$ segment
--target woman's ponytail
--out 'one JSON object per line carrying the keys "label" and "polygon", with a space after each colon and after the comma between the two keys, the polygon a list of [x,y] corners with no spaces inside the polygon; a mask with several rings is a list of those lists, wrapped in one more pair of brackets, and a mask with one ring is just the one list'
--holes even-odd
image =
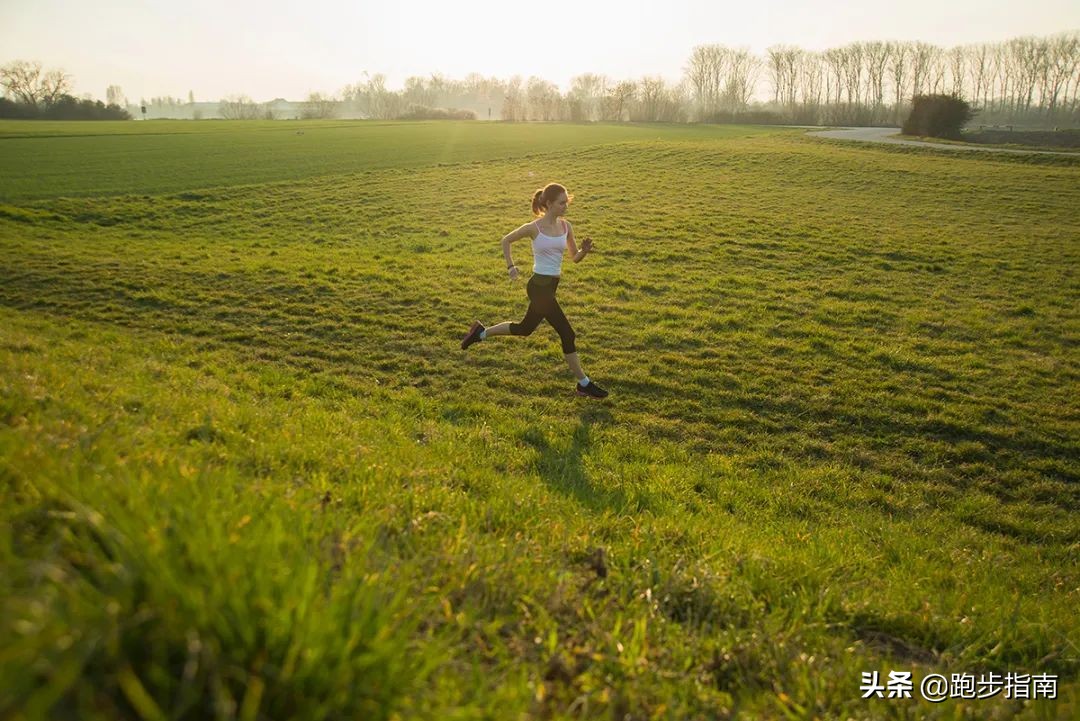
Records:
{"label": "woman's ponytail", "polygon": [[538,189],[534,194],[532,201],[532,211],[535,216],[539,216],[543,214],[544,206],[547,204],[543,204],[542,198],[544,191],[543,189]]}

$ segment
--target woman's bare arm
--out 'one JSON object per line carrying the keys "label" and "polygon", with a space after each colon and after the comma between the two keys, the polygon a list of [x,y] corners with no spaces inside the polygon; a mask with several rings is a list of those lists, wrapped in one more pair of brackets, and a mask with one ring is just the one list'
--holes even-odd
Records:
{"label": "woman's bare arm", "polygon": [[532,228],[535,227],[533,223],[526,223],[508,234],[502,238],[501,243],[505,260],[512,279],[516,278],[517,274],[517,270],[513,262],[510,247],[512,242],[528,237],[532,239]]}
{"label": "woman's bare arm", "polygon": [[568,221],[564,221],[567,227],[567,247],[574,262],[578,264],[593,248],[591,238],[587,236],[583,241],[579,252],[575,242],[572,227]]}

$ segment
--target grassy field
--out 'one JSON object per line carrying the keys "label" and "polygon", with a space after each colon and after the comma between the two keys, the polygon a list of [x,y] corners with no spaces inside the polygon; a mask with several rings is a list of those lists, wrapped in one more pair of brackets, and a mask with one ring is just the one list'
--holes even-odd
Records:
{"label": "grassy field", "polygon": [[[606,144],[648,140],[693,141],[744,136],[754,132],[737,126],[721,129],[691,126],[608,125],[572,124],[525,128],[499,123],[359,123],[352,121],[311,123],[293,122],[168,121],[75,123],[0,121],[4,153],[0,155],[0,201],[53,198],[59,196],[92,196],[175,192],[192,188],[246,185],[380,170],[407,169],[545,155],[545,146],[570,151]],[[72,172],[73,163],[78,163],[81,172]]]}
{"label": "grassy field", "polygon": [[964,140],[975,143],[1007,147],[1033,147],[1054,150],[1066,150],[1074,152],[1080,152],[1080,129],[1075,128],[1071,129],[1032,131],[1013,131],[990,128],[964,133]]}
{"label": "grassy field", "polygon": [[1057,153],[1068,153],[1080,157],[1080,130],[1033,132],[1015,131],[985,131],[965,132],[961,140],[954,140],[932,137],[912,137],[899,134],[894,137],[920,140],[918,141],[947,145]]}
{"label": "grassy field", "polygon": [[[141,719],[1066,719],[1080,716],[1080,402],[1080,314],[1080,162],[819,142],[790,129],[451,123],[133,123],[0,123],[0,652],[0,718]],[[555,179],[577,196],[568,216],[597,249],[579,265],[567,263],[560,291],[587,372],[613,394],[603,403],[576,398],[553,329],[457,348],[470,321],[517,320],[525,310],[524,285],[507,282],[497,239],[527,219],[532,190]],[[925,675],[1055,674],[1057,700],[919,698]],[[912,672],[914,699],[860,698],[863,672]],[[528,245],[516,245],[515,261],[530,265]]]}

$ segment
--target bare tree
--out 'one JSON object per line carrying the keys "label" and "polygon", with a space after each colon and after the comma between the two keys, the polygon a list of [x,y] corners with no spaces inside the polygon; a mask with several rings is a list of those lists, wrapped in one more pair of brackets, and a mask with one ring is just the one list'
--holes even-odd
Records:
{"label": "bare tree", "polygon": [[249,120],[254,119],[258,119],[262,113],[262,108],[249,97],[245,95],[232,95],[220,101],[219,106],[219,114],[226,119]]}
{"label": "bare tree", "polygon": [[1045,107],[1048,118],[1053,117],[1058,108],[1067,98],[1062,97],[1062,92],[1068,90],[1068,81],[1077,71],[1080,60],[1080,33],[1067,33],[1048,38],[1046,58],[1040,78],[1040,90],[1041,104]]}
{"label": "bare tree", "polygon": [[665,101],[666,87],[664,81],[661,77],[647,77],[642,78],[637,84],[638,94],[638,101],[634,112],[631,116],[631,120],[649,122],[654,122],[660,119],[661,110]]}
{"label": "bare tree", "polygon": [[527,119],[527,103],[525,94],[522,88],[522,80],[520,76],[514,76],[505,84],[505,94],[501,112],[501,119],[511,121],[520,121]]}
{"label": "bare tree", "polygon": [[727,71],[728,52],[726,48],[720,45],[703,45],[694,47],[685,70],[685,75],[693,90],[695,101],[697,105],[699,118],[704,119],[715,115],[720,109],[722,88]]}
{"label": "bare tree", "polygon": [[927,80],[929,91],[934,94],[940,94],[944,93],[946,89],[947,59],[945,53],[941,48],[931,45],[930,50],[929,62]]}
{"label": "bare tree", "polygon": [[[347,103],[355,110],[361,110],[361,106],[364,105],[363,86],[362,82],[355,84],[348,84],[344,86],[340,92],[343,101]],[[367,112],[365,107],[361,112]]]}
{"label": "bare tree", "polygon": [[578,110],[580,117],[575,119],[590,121],[599,119],[601,115],[601,104],[607,93],[607,89],[610,84],[609,79],[602,75],[587,73],[572,78],[568,99]]}
{"label": "bare tree", "polygon": [[334,96],[312,91],[308,96],[307,100],[302,104],[301,115],[301,119],[331,119],[337,117],[341,103]]}
{"label": "bare tree", "polygon": [[61,95],[70,94],[72,87],[72,77],[60,69],[49,70],[43,74],[41,63],[16,60],[0,68],[0,85],[18,102],[36,107],[40,104],[46,106],[52,105]]}
{"label": "bare tree", "polygon": [[849,124],[862,124],[868,121],[866,110],[863,106],[863,97],[866,91],[864,77],[866,70],[865,51],[862,43],[853,43],[843,47],[827,50],[823,55],[828,69],[827,82],[833,102],[832,107],[828,108],[829,122]]}
{"label": "bare tree", "polygon": [[462,83],[462,92],[467,99],[478,108],[489,111],[493,109],[500,110],[505,95],[503,82],[496,78],[487,78],[477,73],[470,73]]}
{"label": "bare tree", "polygon": [[678,83],[667,86],[666,100],[660,120],[667,122],[686,122],[690,119],[691,105],[691,90],[685,79]]}
{"label": "bare tree", "polygon": [[[364,116],[371,117],[370,104],[366,91],[367,81],[360,81],[355,84],[347,84],[341,91],[341,96],[345,102],[349,104],[352,110]],[[362,75],[367,76],[366,70]]]}
{"label": "bare tree", "polygon": [[40,98],[39,83],[42,67],[40,62],[30,62],[17,60],[0,68],[0,83],[4,88],[6,93],[16,101],[27,105],[36,106]]}
{"label": "bare tree", "polygon": [[889,62],[889,69],[894,91],[894,121],[899,122],[901,118],[904,104],[909,96],[907,92],[907,82],[910,75],[910,65],[912,57],[912,50],[910,45],[906,43],[891,43],[891,52]]}
{"label": "bare tree", "polygon": [[44,76],[41,82],[41,99],[45,106],[49,106],[55,103],[62,95],[69,94],[72,88],[72,79],[70,75],[59,69],[55,69],[47,72]]}
{"label": "bare tree", "polygon": [[967,69],[972,91],[972,101],[984,107],[988,106],[991,75],[990,59],[992,54],[989,44],[984,43],[968,47],[968,58]]}
{"label": "bare tree", "polygon": [[864,43],[864,59],[867,69],[868,101],[872,103],[872,121],[876,123],[881,116],[884,103],[884,80],[892,49],[890,44],[878,41]]}
{"label": "bare tree", "polygon": [[411,76],[405,79],[402,95],[404,101],[408,104],[432,108],[436,106],[436,96],[434,88],[430,85],[427,79],[419,76]]}
{"label": "bare tree", "polygon": [[841,49],[832,48],[824,51],[821,56],[824,67],[826,94],[826,103],[840,104],[843,84],[845,57]]}
{"label": "bare tree", "polygon": [[[1054,39],[1051,59],[1056,75],[1051,83],[1054,90],[1051,96],[1053,111],[1060,107],[1068,109],[1075,105],[1077,100],[1076,95],[1077,87],[1080,83],[1080,33],[1074,32],[1059,35]],[[1057,92],[1061,93],[1060,102],[1057,97]],[[1047,112],[1052,115],[1052,110]],[[1070,96],[1072,103],[1070,107]]]}
{"label": "bare tree", "polygon": [[526,95],[528,106],[528,119],[549,121],[557,119],[560,96],[557,87],[551,82],[536,76],[531,76],[528,80],[526,86]]}
{"label": "bare tree", "polygon": [[385,75],[378,73],[369,77],[366,81],[359,83],[351,89],[354,100],[360,105],[361,111],[372,118],[384,120],[392,119],[400,114],[403,108],[404,100],[400,94],[392,92],[387,88]]}
{"label": "bare tree", "polygon": [[1010,107],[1013,88],[1014,69],[1010,59],[1006,43],[997,43],[992,46],[992,56],[993,78],[995,85],[995,110],[999,113],[1004,113]]}
{"label": "bare tree", "polygon": [[392,110],[393,103],[390,98],[391,92],[387,89],[385,75],[378,73],[369,78],[363,88],[362,92],[367,101],[370,116],[377,119],[389,119],[393,117]]}
{"label": "bare tree", "polygon": [[637,94],[637,84],[631,80],[625,80],[617,83],[610,88],[608,98],[609,108],[608,119],[616,121],[623,121],[625,112],[628,112]]}
{"label": "bare tree", "polygon": [[946,53],[949,71],[949,92],[954,96],[960,98],[965,98],[964,88],[965,82],[967,77],[968,55],[968,49],[963,46],[955,46]]}
{"label": "bare tree", "polygon": [[[1071,80],[1071,89],[1066,94],[1071,100],[1068,107],[1069,113],[1077,114],[1080,109],[1080,72],[1075,72]],[[1074,121],[1080,119],[1074,116]]]}
{"label": "bare tree", "polygon": [[864,64],[863,59],[864,55],[862,43],[853,43],[840,49],[840,55],[841,63],[840,67],[848,106],[858,106],[862,101]]}
{"label": "bare tree", "polygon": [[1036,38],[1030,37],[1013,38],[1007,43],[1008,55],[1009,60],[1014,70],[1015,92],[1015,100],[1012,104],[1015,111],[1026,110],[1030,108],[1032,102],[1037,80],[1046,55],[1044,46]]}
{"label": "bare tree", "polygon": [[848,62],[843,50],[838,47],[832,47],[821,54],[822,64],[822,72],[825,78],[825,123],[846,124],[848,121],[848,116],[840,101],[843,91],[843,67]]}
{"label": "bare tree", "polygon": [[639,80],[636,84],[637,93],[631,106],[629,116],[633,122],[681,122],[686,120],[687,93],[684,85],[670,85],[660,76],[647,76]]}
{"label": "bare tree", "polygon": [[797,61],[801,51],[795,47],[779,45],[767,48],[768,68],[773,83],[773,101],[778,105],[791,108],[795,102],[796,75]]}
{"label": "bare tree", "polygon": [[783,46],[771,46],[766,50],[767,56],[767,64],[769,76],[773,87],[773,103],[779,106],[782,104],[781,97],[785,97],[788,74],[786,65],[781,58],[781,54],[783,51]]}
{"label": "bare tree", "polygon": [[727,64],[728,72],[725,84],[724,97],[725,103],[733,114],[746,108],[753,94],[757,79],[762,65],[760,60],[745,49],[729,51]]}
{"label": "bare tree", "polygon": [[442,106],[447,98],[448,92],[450,89],[450,82],[442,75],[438,73],[433,73],[428,80],[428,86],[431,106],[436,107]]}
{"label": "bare tree", "polygon": [[801,106],[792,120],[796,122],[807,124],[817,124],[820,120],[820,109],[823,102],[823,93],[825,89],[825,69],[821,54],[805,52],[798,55],[796,72]]}
{"label": "bare tree", "polygon": [[935,55],[938,50],[935,46],[922,42],[916,42],[911,47],[911,96],[925,94],[931,91],[931,83],[930,78]]}

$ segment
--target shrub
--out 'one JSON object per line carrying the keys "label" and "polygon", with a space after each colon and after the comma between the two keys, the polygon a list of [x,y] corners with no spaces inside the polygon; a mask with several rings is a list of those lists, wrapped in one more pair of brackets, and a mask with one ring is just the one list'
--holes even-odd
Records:
{"label": "shrub", "polygon": [[961,129],[973,118],[975,113],[967,102],[956,96],[938,94],[914,96],[912,109],[902,128],[902,133],[906,135],[926,136],[953,139],[961,139]]}
{"label": "shrub", "polygon": [[243,120],[258,119],[262,114],[262,105],[254,102],[249,96],[240,95],[234,95],[224,99],[219,103],[218,112],[223,119],[239,119]]}
{"label": "shrub", "polygon": [[725,111],[708,112],[701,115],[700,122],[708,124],[782,124],[786,122],[780,114],[773,111],[761,110]]}
{"label": "shrub", "polygon": [[398,115],[396,119],[411,120],[476,120],[476,113],[470,110],[466,110],[435,108],[418,105],[410,105],[406,111]]}
{"label": "shrub", "polygon": [[787,122],[779,113],[773,111],[759,110],[750,110],[735,115],[735,122],[742,124],[751,124],[772,125],[783,124]]}
{"label": "shrub", "polygon": [[131,116],[127,111],[116,105],[106,105],[100,101],[85,99],[80,100],[70,95],[63,94],[50,104],[34,105],[21,102],[16,102],[6,98],[0,98],[0,118],[21,119],[72,120],[130,120]]}
{"label": "shrub", "polygon": [[7,98],[0,97],[0,118],[17,119],[31,119],[37,117],[36,107],[27,104],[16,102]]}

